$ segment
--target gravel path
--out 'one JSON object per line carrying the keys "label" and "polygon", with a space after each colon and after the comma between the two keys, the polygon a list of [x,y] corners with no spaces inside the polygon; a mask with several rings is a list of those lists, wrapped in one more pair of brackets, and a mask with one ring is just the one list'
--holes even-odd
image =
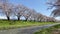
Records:
{"label": "gravel path", "polygon": [[57,24],[49,24],[49,25],[37,26],[28,27],[22,28],[13,29],[5,30],[0,30],[0,34],[32,34],[37,31],[43,28],[47,28],[52,26]]}

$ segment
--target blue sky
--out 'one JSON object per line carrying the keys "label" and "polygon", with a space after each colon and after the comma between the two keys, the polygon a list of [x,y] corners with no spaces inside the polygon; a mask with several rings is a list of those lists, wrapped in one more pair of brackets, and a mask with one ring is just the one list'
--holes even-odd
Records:
{"label": "blue sky", "polygon": [[48,1],[46,0],[10,0],[11,3],[16,4],[23,4],[23,5],[28,7],[29,8],[34,9],[38,12],[43,14],[44,15],[49,16],[51,14],[51,10],[47,10],[48,7],[46,3]]}

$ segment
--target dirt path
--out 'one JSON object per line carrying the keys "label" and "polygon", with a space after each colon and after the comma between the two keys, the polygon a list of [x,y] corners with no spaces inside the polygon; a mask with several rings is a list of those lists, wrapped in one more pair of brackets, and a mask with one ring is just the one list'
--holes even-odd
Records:
{"label": "dirt path", "polygon": [[57,24],[49,24],[49,25],[37,26],[32,27],[20,28],[14,29],[4,30],[0,30],[0,34],[32,34],[37,31],[43,28],[47,28],[52,26]]}

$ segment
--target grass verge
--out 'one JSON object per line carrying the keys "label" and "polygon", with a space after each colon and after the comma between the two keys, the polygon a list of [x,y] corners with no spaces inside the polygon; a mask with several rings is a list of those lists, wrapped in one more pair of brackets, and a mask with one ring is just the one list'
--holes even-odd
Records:
{"label": "grass verge", "polygon": [[36,26],[44,25],[49,24],[54,24],[54,22],[40,22],[28,21],[21,21],[13,20],[15,21],[9,20],[11,21],[5,20],[0,20],[0,30],[11,29],[16,28],[25,27]]}
{"label": "grass verge", "polygon": [[60,24],[54,26],[47,28],[46,28],[34,33],[35,34],[60,34]]}

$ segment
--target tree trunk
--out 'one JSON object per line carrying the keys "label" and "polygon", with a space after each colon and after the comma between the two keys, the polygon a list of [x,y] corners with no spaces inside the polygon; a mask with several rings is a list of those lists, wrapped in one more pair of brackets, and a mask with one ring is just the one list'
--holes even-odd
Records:
{"label": "tree trunk", "polygon": [[19,15],[18,20],[20,20],[20,16]]}
{"label": "tree trunk", "polygon": [[7,20],[10,20],[9,16],[7,16]]}
{"label": "tree trunk", "polygon": [[18,17],[17,15],[19,21],[21,16],[20,14]]}
{"label": "tree trunk", "polygon": [[28,19],[27,17],[25,21],[29,20]]}

